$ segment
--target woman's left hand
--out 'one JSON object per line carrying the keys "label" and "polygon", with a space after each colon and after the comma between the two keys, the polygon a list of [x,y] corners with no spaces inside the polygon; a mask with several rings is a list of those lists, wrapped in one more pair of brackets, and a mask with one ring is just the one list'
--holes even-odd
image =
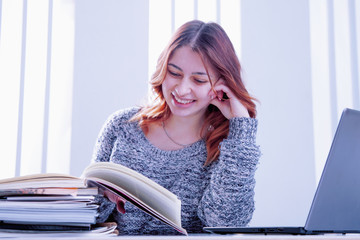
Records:
{"label": "woman's left hand", "polygon": [[[247,109],[246,108],[225,83],[225,82],[222,78],[215,83],[213,90],[211,90],[209,94],[211,99],[210,104],[212,104],[219,108],[223,115],[228,119],[236,117],[249,117],[249,114]],[[228,98],[229,99],[223,99],[224,93],[225,93]]]}

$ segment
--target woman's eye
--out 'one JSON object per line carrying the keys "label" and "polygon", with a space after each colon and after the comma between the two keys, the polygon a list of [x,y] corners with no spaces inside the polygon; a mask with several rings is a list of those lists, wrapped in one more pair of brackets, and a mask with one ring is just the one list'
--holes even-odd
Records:
{"label": "woman's eye", "polygon": [[196,79],[195,77],[194,81],[200,84],[208,83],[207,82],[207,81],[199,79]]}
{"label": "woman's eye", "polygon": [[168,72],[173,76],[178,77],[182,75],[179,74],[169,70]]}

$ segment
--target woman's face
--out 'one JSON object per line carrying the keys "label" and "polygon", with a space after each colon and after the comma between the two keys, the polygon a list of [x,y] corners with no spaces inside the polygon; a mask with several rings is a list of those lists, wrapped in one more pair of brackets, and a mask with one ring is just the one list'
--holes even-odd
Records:
{"label": "woman's face", "polygon": [[190,47],[185,46],[176,50],[169,60],[167,68],[168,70],[162,86],[164,97],[173,115],[181,117],[195,117],[193,116],[201,117],[203,116],[211,100],[210,96],[211,88],[212,90],[210,81],[214,81],[217,79],[217,75],[213,68],[209,66],[207,69],[211,79],[207,75],[205,67],[198,53],[194,52]]}

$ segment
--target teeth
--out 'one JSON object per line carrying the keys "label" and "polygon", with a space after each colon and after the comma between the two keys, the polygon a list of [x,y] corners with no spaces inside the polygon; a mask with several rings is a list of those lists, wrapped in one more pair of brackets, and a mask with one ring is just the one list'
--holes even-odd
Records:
{"label": "teeth", "polygon": [[178,102],[182,104],[187,104],[192,102],[194,100],[184,100],[180,99],[176,96],[174,92],[172,92],[172,94],[176,100]]}

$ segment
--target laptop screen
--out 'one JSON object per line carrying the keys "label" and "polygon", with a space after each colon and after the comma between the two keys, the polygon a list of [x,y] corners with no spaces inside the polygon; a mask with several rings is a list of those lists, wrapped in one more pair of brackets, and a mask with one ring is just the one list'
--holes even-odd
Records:
{"label": "laptop screen", "polygon": [[360,230],[360,111],[349,109],[345,109],[341,116],[323,172],[306,222],[305,229],[313,231],[337,231],[341,232],[355,230]]}

